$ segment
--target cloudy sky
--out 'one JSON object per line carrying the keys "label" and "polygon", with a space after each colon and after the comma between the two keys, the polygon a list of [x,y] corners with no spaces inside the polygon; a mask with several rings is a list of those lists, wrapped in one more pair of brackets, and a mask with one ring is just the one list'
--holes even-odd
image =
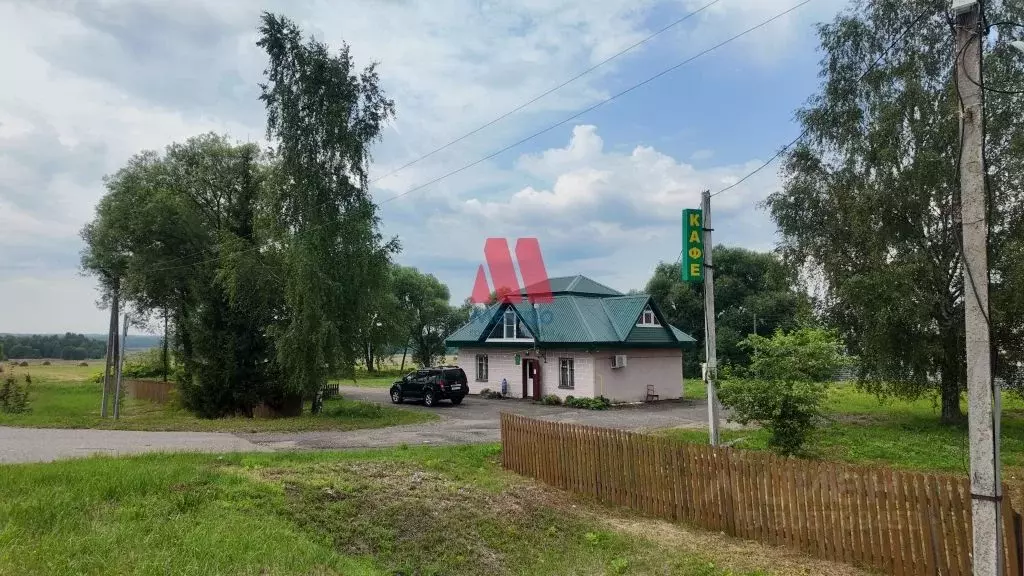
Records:
{"label": "cloudy sky", "polygon": [[[102,176],[117,170],[132,154],[212,130],[244,141],[264,138],[264,113],[257,96],[265,59],[254,43],[261,9],[284,13],[332,47],[348,41],[359,64],[378,62],[384,85],[397,104],[398,116],[374,151],[373,177],[379,177],[499,116],[624,49],[712,0],[349,0],[345,2],[262,0],[0,0],[0,276],[0,332],[104,332],[106,315],[96,307],[95,281],[79,274],[80,231],[103,193]],[[487,236],[538,237],[551,276],[583,273],[619,289],[642,288],[658,261],[675,261],[680,249],[680,209],[698,206],[701,189],[719,190],[754,169],[800,132],[792,114],[818,86],[815,23],[831,19],[845,4],[837,0],[815,0],[769,25],[522,144],[434,184],[405,193],[576,114],[625,89],[795,5],[801,0],[720,0],[691,19],[469,138],[374,184],[386,234],[399,236],[404,247],[398,261],[438,275],[459,301],[469,295]],[[775,244],[775,228],[757,203],[779,186],[775,165],[714,201],[715,242],[768,250]]]}

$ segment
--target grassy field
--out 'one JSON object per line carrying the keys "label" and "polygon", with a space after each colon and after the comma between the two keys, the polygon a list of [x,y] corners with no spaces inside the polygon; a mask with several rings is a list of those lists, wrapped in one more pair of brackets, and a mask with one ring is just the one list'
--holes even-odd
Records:
{"label": "grassy field", "polygon": [[[938,399],[924,398],[911,402],[894,399],[882,401],[872,395],[859,391],[851,383],[840,383],[831,388],[827,404],[828,423],[818,433],[810,450],[810,456],[864,464],[884,464],[902,468],[959,473],[968,472],[967,424],[952,426],[940,425]],[[1003,409],[1001,456],[1010,473],[1020,479],[1020,472],[1024,471],[1024,401],[1012,394],[1003,394]],[[725,430],[722,438],[727,441],[737,441],[737,447],[759,450],[766,448],[767,435],[762,429]],[[699,430],[672,429],[663,433],[680,440],[694,442],[707,442],[707,432]],[[687,381],[686,398],[705,397],[706,393],[703,383]]]}
{"label": "grassy field", "polygon": [[320,416],[305,415],[295,418],[257,419],[239,417],[215,419],[201,419],[172,403],[162,405],[147,401],[124,398],[120,420],[100,418],[100,410],[102,386],[92,381],[92,377],[102,369],[102,362],[97,362],[95,366],[81,367],[73,364],[53,362],[49,367],[36,364],[25,367],[15,367],[5,364],[3,376],[13,373],[20,381],[26,373],[32,376],[30,391],[31,412],[24,414],[0,414],[0,425],[28,427],[124,429],[129,430],[183,430],[239,432],[322,430],[348,430],[418,423],[438,419],[433,415],[419,411],[406,410],[364,402],[347,400],[343,398],[327,400]]}
{"label": "grassy field", "polygon": [[860,574],[852,568],[807,559],[786,550],[745,542],[599,507],[500,470],[497,445],[450,448],[410,448],[361,452],[209,455],[151,455],[122,459],[94,458],[46,464],[0,466],[0,574],[93,575],[107,574],[390,575],[507,575],[668,574],[698,576]]}

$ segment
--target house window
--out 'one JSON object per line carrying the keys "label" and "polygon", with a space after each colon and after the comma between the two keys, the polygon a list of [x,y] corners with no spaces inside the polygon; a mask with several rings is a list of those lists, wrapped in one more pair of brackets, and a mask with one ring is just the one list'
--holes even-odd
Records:
{"label": "house window", "polygon": [[476,382],[488,382],[488,356],[485,354],[478,354],[476,357]]}
{"label": "house window", "polygon": [[574,389],[574,358],[559,358],[559,389]]}
{"label": "house window", "polygon": [[516,338],[517,316],[515,312],[511,309],[507,309],[504,315],[504,338],[508,339],[512,339]]}
{"label": "house window", "polygon": [[636,326],[641,326],[656,327],[660,326],[660,323],[650,306],[647,306],[642,313]]}

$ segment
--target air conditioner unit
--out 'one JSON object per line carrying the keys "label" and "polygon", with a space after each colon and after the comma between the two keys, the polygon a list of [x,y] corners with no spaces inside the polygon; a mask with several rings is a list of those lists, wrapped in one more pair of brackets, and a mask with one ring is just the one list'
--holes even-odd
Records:
{"label": "air conditioner unit", "polygon": [[613,368],[617,369],[626,367],[627,363],[627,355],[615,355],[613,359]]}

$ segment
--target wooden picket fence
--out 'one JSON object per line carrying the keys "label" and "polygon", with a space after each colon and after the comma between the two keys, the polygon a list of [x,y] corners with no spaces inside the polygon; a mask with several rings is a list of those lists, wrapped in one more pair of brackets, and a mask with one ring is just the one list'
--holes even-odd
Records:
{"label": "wooden picket fence", "polygon": [[124,386],[129,396],[134,398],[148,400],[159,403],[165,403],[169,401],[174,387],[174,382],[167,382],[148,380],[124,380]]}
{"label": "wooden picket fence", "polygon": [[[972,540],[969,481],[965,478],[783,458],[771,454],[674,442],[663,438],[617,430],[542,421],[504,413],[501,417],[502,462],[505,468],[572,492],[590,495],[605,503],[624,506],[652,516],[684,522],[773,545],[786,545],[824,559],[849,563],[897,576],[969,575]],[[1019,546],[1020,520],[1004,488],[1004,520],[1006,575],[1022,575]]]}

